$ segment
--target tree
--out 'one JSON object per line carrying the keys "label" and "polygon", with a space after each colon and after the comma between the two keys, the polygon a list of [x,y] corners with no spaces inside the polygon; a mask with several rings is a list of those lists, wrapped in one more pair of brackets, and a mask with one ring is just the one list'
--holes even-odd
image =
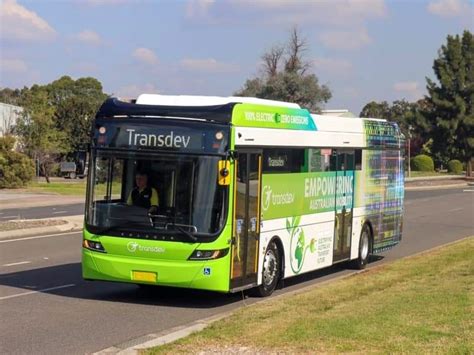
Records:
{"label": "tree", "polygon": [[331,97],[331,93],[329,89],[326,85],[320,85],[318,79],[315,74],[309,73],[310,63],[304,59],[304,55],[307,50],[307,42],[302,38],[295,27],[291,32],[289,42],[284,46],[274,46],[268,51],[262,55],[263,66],[261,75],[246,81],[242,89],[233,94],[239,96],[249,96],[297,103],[301,106],[313,111],[317,112],[321,110],[321,104],[327,102]]}
{"label": "tree", "polygon": [[434,60],[433,69],[436,76],[437,82],[427,78],[428,101],[433,109],[424,115],[432,127],[433,151],[443,156],[446,161],[457,158],[465,162],[467,167],[466,172],[469,177],[472,173],[472,161],[474,153],[474,41],[473,34],[465,30],[461,39],[459,35],[447,37],[447,43],[441,47],[438,53],[438,58]]}
{"label": "tree", "polygon": [[21,100],[21,96],[22,90],[18,89],[16,89],[4,88],[0,90],[0,102],[13,105],[18,105],[19,101]]}
{"label": "tree", "polygon": [[65,143],[66,137],[66,133],[56,128],[54,122],[55,108],[49,103],[48,94],[45,87],[34,85],[30,89],[23,92],[20,103],[24,110],[19,117],[15,128],[15,132],[20,138],[20,143],[23,151],[31,158],[39,162],[40,169],[49,184],[50,169],[53,162],[55,162],[58,156],[68,150]]}
{"label": "tree", "polygon": [[0,137],[0,188],[17,188],[22,187],[33,178],[35,170],[33,161],[25,155],[13,150],[15,139],[13,136],[5,135],[7,136]]}
{"label": "tree", "polygon": [[50,104],[54,109],[54,126],[65,133],[67,138],[67,151],[73,153],[78,150],[83,149],[85,144],[89,141],[92,120],[96,112],[107,96],[103,92],[101,83],[97,79],[89,77],[73,80],[68,76],[64,76],[59,79],[45,86],[48,95]]}
{"label": "tree", "polygon": [[383,118],[387,119],[390,115],[390,106],[387,101],[383,101],[379,103],[375,102],[376,101],[371,101],[371,102],[365,105],[360,113],[359,117],[374,118]]}

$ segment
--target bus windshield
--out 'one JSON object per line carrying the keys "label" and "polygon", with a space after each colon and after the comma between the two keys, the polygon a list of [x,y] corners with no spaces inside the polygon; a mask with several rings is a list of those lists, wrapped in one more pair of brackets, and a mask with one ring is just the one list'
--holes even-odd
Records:
{"label": "bus windshield", "polygon": [[129,152],[105,150],[98,149],[93,158],[86,220],[89,230],[94,233],[128,237],[186,241],[202,241],[217,234],[224,227],[226,214],[225,201],[228,189],[218,184],[218,166],[219,156],[178,154]]}

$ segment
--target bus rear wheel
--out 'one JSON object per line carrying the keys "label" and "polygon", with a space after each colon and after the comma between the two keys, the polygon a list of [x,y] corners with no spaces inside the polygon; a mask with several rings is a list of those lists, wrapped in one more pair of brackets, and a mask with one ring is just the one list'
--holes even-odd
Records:
{"label": "bus rear wheel", "polygon": [[359,244],[358,258],[353,261],[352,264],[353,267],[360,270],[365,268],[367,266],[370,254],[371,238],[371,231],[368,225],[366,223],[362,229]]}
{"label": "bus rear wheel", "polygon": [[275,242],[271,242],[268,246],[266,250],[263,263],[262,278],[262,284],[256,288],[254,294],[260,297],[266,297],[271,295],[275,289],[277,285],[280,278],[281,272],[281,259],[278,247]]}

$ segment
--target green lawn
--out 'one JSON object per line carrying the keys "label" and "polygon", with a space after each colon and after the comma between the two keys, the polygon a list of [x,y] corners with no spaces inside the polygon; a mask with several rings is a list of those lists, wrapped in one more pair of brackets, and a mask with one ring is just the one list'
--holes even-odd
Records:
{"label": "green lawn", "polygon": [[[45,182],[33,182],[29,184],[26,190],[30,192],[53,193],[63,195],[71,195],[84,196],[86,192],[86,180],[76,180],[72,182],[63,182],[53,181],[49,184]],[[105,195],[106,191],[106,184],[97,184],[95,191],[97,196],[101,196]],[[113,182],[112,187],[112,193],[116,196],[120,197],[121,189],[121,184]]]}
{"label": "green lawn", "polygon": [[53,181],[49,184],[45,182],[33,182],[28,184],[27,191],[31,192],[54,193],[62,195],[85,195],[86,187],[86,180],[79,180],[72,182],[61,182]]}
{"label": "green lawn", "polygon": [[[411,171],[411,177],[423,177],[440,176],[444,176],[453,175],[452,173],[444,172],[435,172],[417,171]],[[405,171],[406,177],[408,177],[408,173],[409,172]],[[462,176],[461,174],[460,176]]]}
{"label": "green lawn", "polygon": [[237,352],[243,349],[247,353],[360,353],[473,354],[474,347],[474,236],[464,241],[417,256],[408,258],[296,294],[291,294],[238,310],[234,315],[213,324],[202,332],[196,333],[175,343],[148,350],[147,354],[168,353]]}

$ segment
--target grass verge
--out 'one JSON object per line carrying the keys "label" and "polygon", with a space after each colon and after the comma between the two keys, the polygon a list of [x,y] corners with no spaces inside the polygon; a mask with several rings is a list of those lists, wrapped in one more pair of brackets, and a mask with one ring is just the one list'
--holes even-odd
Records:
{"label": "grass verge", "polygon": [[62,225],[67,223],[67,221],[61,220],[23,220],[21,221],[12,221],[0,222],[0,232],[7,231],[22,229],[34,228],[39,227],[53,226]]}
{"label": "grass verge", "polygon": [[[437,172],[419,171],[411,171],[411,176],[409,177],[432,177],[437,176],[441,177],[443,176],[456,175],[451,173],[445,172]],[[408,177],[407,171],[406,173],[406,177]],[[462,175],[458,175],[461,177],[462,177]]]}
{"label": "grass verge", "polygon": [[408,258],[297,294],[288,295],[239,310],[230,317],[215,323],[204,330],[171,344],[147,350],[145,354],[204,353],[285,353],[384,352],[469,354],[474,348],[474,236],[466,240],[416,256]]}
{"label": "grass verge", "polygon": [[28,192],[43,193],[53,193],[63,195],[76,195],[81,196],[85,195],[86,187],[86,180],[82,180],[73,183],[67,182],[57,182],[53,181],[49,184],[45,182],[34,182],[30,183],[26,189]]}
{"label": "grass verge", "polygon": [[[26,190],[29,192],[44,193],[52,193],[62,195],[71,195],[84,196],[86,192],[86,180],[79,180],[72,182],[61,182],[53,181],[49,183],[43,182],[33,182],[29,184]],[[102,196],[106,194],[106,184],[99,184],[95,186],[95,191],[98,196]],[[116,197],[120,198],[121,189],[121,185],[118,183],[113,183],[112,186],[112,192]]]}

